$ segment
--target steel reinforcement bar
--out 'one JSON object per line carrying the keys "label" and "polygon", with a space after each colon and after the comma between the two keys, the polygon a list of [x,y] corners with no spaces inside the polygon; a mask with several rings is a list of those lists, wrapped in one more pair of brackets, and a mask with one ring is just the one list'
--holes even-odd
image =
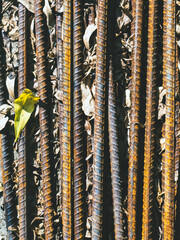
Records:
{"label": "steel reinforcement bar", "polygon": [[132,55],[132,70],[131,103],[131,112],[130,135],[129,159],[128,182],[128,236],[129,240],[136,240],[136,214],[137,192],[137,186],[138,164],[138,151],[139,145],[140,111],[140,88],[141,66],[142,32],[143,5],[143,0],[132,0],[132,8],[133,16],[132,29],[132,33],[134,40]]}
{"label": "steel reinforcement bar", "polygon": [[[2,173],[3,183],[4,193],[3,191],[4,197],[4,201],[6,218],[6,222],[8,237],[9,240],[17,240],[18,238],[16,233],[17,229],[17,214],[15,197],[15,193],[13,189],[14,188],[14,184],[12,179],[13,171],[13,166],[12,166],[14,158],[13,151],[13,146],[10,139],[11,139],[10,135],[8,134],[8,130],[7,126],[6,126],[2,133],[0,141],[1,141],[2,159]],[[3,41],[1,27],[0,30],[0,106],[7,103],[6,100],[7,96],[7,92],[5,80],[6,80],[5,69],[5,53],[3,47]],[[2,11],[2,1],[0,1],[0,14]],[[1,21],[1,17],[3,16],[0,16],[0,23]]]}
{"label": "steel reinforcement bar", "polygon": [[63,128],[62,132],[63,140],[63,147],[62,151],[63,155],[63,187],[62,185],[63,193],[63,197],[62,201],[63,205],[62,213],[63,235],[63,240],[68,240],[72,239],[73,235],[72,230],[73,227],[72,222],[72,181],[72,141],[72,111],[71,113],[72,105],[72,97],[71,99],[72,91],[71,89],[72,83],[72,27],[71,29],[72,23],[71,19],[72,17],[72,0],[64,0],[63,24]]}
{"label": "steel reinforcement bar", "polygon": [[97,32],[97,46],[96,53],[97,57],[96,66],[96,83],[95,106],[95,112],[94,135],[94,156],[93,163],[94,167],[93,172],[93,194],[92,217],[92,239],[96,240],[97,239],[103,239],[103,193],[104,163],[105,131],[105,114],[106,106],[105,108],[106,90],[107,68],[107,64],[106,60],[107,56],[107,29],[108,7],[108,0],[98,0],[98,9]]}
{"label": "steel reinforcement bar", "polygon": [[36,41],[36,46],[37,66],[38,88],[38,92],[40,99],[39,119],[40,127],[40,131],[41,139],[40,137],[41,158],[42,178],[43,196],[44,212],[45,234],[45,239],[55,239],[54,226],[54,217],[53,200],[52,189],[51,168],[52,152],[50,140],[50,109],[49,104],[51,100],[50,82],[50,78],[48,73],[47,50],[47,44],[45,29],[45,25],[43,9],[44,5],[44,0],[35,0],[35,19]]}
{"label": "steel reinforcement bar", "polygon": [[85,238],[85,179],[85,170],[84,137],[84,121],[82,107],[81,82],[83,78],[83,19],[83,5],[84,7],[83,1],[79,0],[74,0],[73,3],[73,80],[74,78],[73,85],[73,92],[74,118],[73,122],[74,126],[74,240],[81,239]]}
{"label": "steel reinforcement bar", "polygon": [[163,2],[163,79],[164,85],[166,89],[166,105],[165,128],[165,152],[163,160],[164,160],[163,166],[164,168],[163,174],[164,184],[164,207],[162,215],[163,222],[162,223],[162,239],[174,239],[174,204],[175,188],[174,179],[175,175],[174,174],[175,167],[174,144],[174,131],[175,109],[175,85],[176,69],[175,71],[176,63],[176,52],[175,29],[175,4],[176,4],[174,0],[168,0]]}
{"label": "steel reinforcement bar", "polygon": [[149,239],[153,239],[153,236],[156,236],[155,228],[154,226],[155,222],[154,213],[154,203],[155,205],[154,198],[155,194],[154,183],[154,166],[156,155],[156,139],[155,139],[157,119],[158,106],[157,92],[158,88],[157,83],[158,78],[157,71],[157,66],[158,54],[157,50],[158,44],[158,0],[149,0],[148,36],[148,45],[147,68],[147,72],[146,95],[146,115],[145,132],[144,167],[144,171],[143,194],[143,211],[142,234],[142,239],[144,240]]}

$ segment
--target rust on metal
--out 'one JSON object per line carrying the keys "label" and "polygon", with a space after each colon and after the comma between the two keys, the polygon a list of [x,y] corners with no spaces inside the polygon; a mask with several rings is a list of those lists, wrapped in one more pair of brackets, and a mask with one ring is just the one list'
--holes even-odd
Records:
{"label": "rust on metal", "polygon": [[[28,233],[27,212],[27,179],[26,146],[26,129],[23,129],[20,135],[19,141],[18,144],[18,169],[19,181],[18,198],[19,208],[18,212],[19,216],[19,239],[28,239]],[[26,9],[20,2],[19,4],[19,32],[18,53],[19,64],[18,73],[18,95],[20,96],[23,91],[26,87],[27,69],[26,63],[27,61],[27,57],[26,52],[27,54],[26,43],[27,39],[25,38],[27,37],[26,30],[26,18],[27,14]]]}
{"label": "rust on metal", "polygon": [[72,162],[72,138],[71,140],[72,132],[72,121],[71,123],[72,114],[71,110],[72,106],[71,92],[72,78],[71,74],[72,68],[72,61],[71,57],[72,41],[71,39],[72,35],[72,27],[71,29],[72,21],[71,22],[72,14],[72,4],[71,0],[64,0],[63,24],[63,129],[62,131],[63,141],[63,196],[62,222],[63,226],[63,239],[66,240],[72,239],[72,199],[72,188],[71,190],[72,185],[71,180],[72,182],[72,172],[71,168]]}
{"label": "rust on metal", "polygon": [[107,28],[108,6],[108,0],[98,0],[98,9],[97,32],[97,46],[96,53],[97,57],[96,66],[96,83],[95,106],[95,112],[94,135],[94,152],[93,167],[94,165],[93,172],[93,195],[92,216],[92,239],[103,239],[103,184],[104,162],[104,148],[105,138],[104,140],[105,132],[105,108],[106,88],[107,68],[106,70],[107,44]]}
{"label": "rust on metal", "polygon": [[142,239],[153,239],[153,236],[155,236],[154,227],[155,222],[154,221],[154,203],[155,205],[154,198],[155,194],[154,183],[154,164],[156,156],[156,141],[155,136],[156,132],[157,116],[158,109],[157,108],[157,81],[158,77],[157,72],[157,57],[158,25],[158,0],[150,0],[149,3],[148,36],[148,45],[147,68],[147,72],[146,95],[146,113],[145,132],[144,167],[144,171],[143,194],[143,211],[142,234]]}
{"label": "rust on metal", "polygon": [[40,98],[39,120],[40,126],[40,134],[41,138],[40,139],[41,157],[42,179],[43,197],[44,213],[45,235],[45,239],[55,239],[54,226],[54,215],[53,202],[52,187],[51,170],[52,152],[50,140],[50,105],[51,100],[50,77],[48,73],[47,50],[47,42],[45,30],[45,22],[43,10],[44,4],[44,0],[35,0],[35,19],[36,41],[36,46],[37,66],[38,88],[38,94]]}
{"label": "rust on metal", "polygon": [[[62,33],[62,29],[63,15],[61,11],[63,3],[63,1],[61,0],[56,0],[56,37],[57,55],[57,71],[58,85],[58,89],[62,94],[63,86],[63,62],[62,64],[63,58],[63,46]],[[59,111],[59,130],[60,156],[60,184],[59,182],[60,188],[60,206],[62,210],[62,158],[63,160],[62,153],[62,144],[63,146],[62,139],[63,120],[63,107],[62,98],[59,102],[59,107],[58,105]]]}
{"label": "rust on metal", "polygon": [[81,81],[83,78],[83,2],[80,0],[74,0],[73,3],[73,81],[73,94],[74,92],[73,98],[74,116],[73,120],[74,126],[74,240],[81,239],[85,238],[85,182],[85,177],[84,140],[84,121],[82,107],[81,85]]}
{"label": "rust on metal", "polygon": [[116,100],[116,84],[115,80],[113,76],[113,62],[112,55],[110,60],[109,79],[109,83],[108,104],[108,114],[109,136],[110,154],[111,176],[112,182],[113,204],[114,223],[115,239],[118,240],[123,239],[123,217],[122,206],[121,185],[120,168],[119,149],[119,145],[117,127],[117,121]]}
{"label": "rust on metal", "polygon": [[[18,239],[17,234],[16,236],[17,226],[17,213],[16,208],[15,193],[13,189],[14,188],[14,184],[12,180],[13,171],[13,167],[12,166],[14,158],[13,151],[13,146],[11,141],[11,137],[8,133],[8,127],[6,126],[1,135],[0,142],[1,140],[1,147],[0,152],[1,150],[2,154],[0,157],[2,157],[2,170],[3,186],[4,192],[3,190],[6,219],[6,220],[8,239],[14,240]],[[0,107],[4,104],[6,104],[7,92],[5,81],[6,77],[5,72],[5,53],[3,47],[3,43],[2,32],[0,28]],[[0,11],[1,13],[2,2],[1,0],[0,3]],[[1,20],[1,15],[0,17],[0,22]]]}
{"label": "rust on metal", "polygon": [[136,240],[136,214],[137,192],[137,184],[138,162],[138,153],[139,141],[140,107],[140,84],[141,66],[142,32],[142,28],[143,6],[143,0],[133,0],[132,3],[133,20],[132,25],[132,34],[134,37],[134,42],[132,54],[132,73],[131,104],[131,112],[130,135],[129,159],[128,182],[128,236],[129,240]]}
{"label": "rust on metal", "polygon": [[163,170],[164,188],[164,207],[162,215],[163,222],[162,223],[162,239],[174,239],[174,201],[175,191],[174,176],[175,178],[174,172],[175,168],[174,147],[174,131],[175,109],[175,79],[176,73],[175,69],[176,65],[176,57],[175,26],[175,4],[176,4],[174,0],[168,0],[164,1],[163,10],[163,81],[166,88],[166,107],[165,130],[165,152],[163,160],[164,161],[163,165],[164,171]]}

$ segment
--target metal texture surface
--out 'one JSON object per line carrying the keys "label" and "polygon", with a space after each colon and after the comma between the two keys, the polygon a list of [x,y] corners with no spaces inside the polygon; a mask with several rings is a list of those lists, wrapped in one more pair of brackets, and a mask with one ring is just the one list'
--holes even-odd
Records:
{"label": "metal texture surface", "polygon": [[39,120],[40,126],[40,139],[41,157],[42,179],[43,195],[44,213],[45,235],[45,239],[55,239],[54,228],[54,219],[53,198],[52,189],[51,168],[52,152],[50,140],[50,103],[51,99],[50,80],[47,67],[48,66],[47,59],[47,42],[45,30],[45,22],[43,10],[44,4],[44,0],[35,0],[35,19],[36,41],[36,46],[37,66],[38,88],[38,94],[40,98]]}
{"label": "metal texture surface", "polygon": [[158,33],[158,0],[149,0],[149,8],[148,31],[148,45],[147,68],[147,72],[146,95],[146,111],[145,134],[145,138],[144,161],[144,171],[143,194],[143,212],[142,235],[142,239],[152,239],[156,236],[155,229],[154,224],[155,226],[154,215],[154,203],[155,205],[154,199],[155,195],[154,182],[154,162],[156,158],[156,140],[155,135],[156,133],[157,115],[158,110],[157,107],[158,98],[157,100],[157,81],[158,77],[157,72],[157,55]]}
{"label": "metal texture surface", "polygon": [[73,121],[74,125],[74,240],[81,239],[85,239],[85,231],[86,230],[85,225],[85,160],[84,155],[85,157],[84,150],[84,120],[82,108],[81,83],[82,78],[83,80],[83,7],[84,3],[80,0],[74,0],[73,3],[73,80],[74,78],[73,85],[73,90],[74,94],[73,97],[74,117]]}
{"label": "metal texture surface", "polygon": [[176,73],[175,92],[175,182],[175,197],[176,201],[175,212],[175,239],[179,239],[178,238],[180,235],[180,231],[179,227],[180,221],[180,174],[179,176],[180,171],[179,167],[180,159],[180,140],[179,136],[180,128],[180,114],[179,116],[180,108],[180,90],[179,79],[178,60],[178,45],[176,45]]}
{"label": "metal texture surface", "polygon": [[64,0],[63,24],[63,134],[63,191],[63,206],[62,213],[63,235],[63,239],[68,240],[72,239],[72,199],[72,188],[71,190],[72,182],[71,184],[72,178],[72,172],[71,168],[72,162],[72,123],[71,118],[72,120],[72,114],[71,110],[72,106],[72,101],[71,97],[72,91],[71,92],[72,78],[71,74],[72,72],[72,61],[71,56],[72,42],[71,38],[72,32],[72,27],[71,29],[72,24],[71,20],[72,16],[72,0]]}
{"label": "metal texture surface", "polygon": [[132,34],[134,37],[134,42],[132,54],[132,72],[131,105],[131,112],[130,135],[129,158],[128,183],[128,236],[129,240],[136,240],[136,214],[137,192],[137,184],[138,162],[138,158],[139,136],[139,127],[140,121],[139,123],[140,107],[140,82],[141,68],[141,64],[142,32],[142,26],[143,4],[143,0],[133,0],[132,3],[133,20],[132,25]]}
{"label": "metal texture surface", "polygon": [[[14,184],[12,180],[13,171],[13,167],[12,166],[14,158],[13,151],[13,147],[11,141],[10,142],[11,137],[12,136],[8,135],[8,131],[7,126],[3,131],[3,133],[0,140],[1,141],[2,159],[2,170],[3,184],[4,192],[3,190],[4,197],[4,201],[6,217],[6,222],[8,233],[8,238],[9,240],[13,240],[18,239],[15,230],[16,232],[17,226],[17,213],[16,208],[15,193],[13,189],[14,188]],[[6,91],[5,81],[6,77],[5,72],[5,55],[3,47],[3,42],[1,28],[0,31],[0,107],[2,104],[6,104],[7,90]],[[0,11],[1,13],[2,2],[1,0],[0,3]],[[1,18],[0,16],[0,20],[1,22]]]}
{"label": "metal texture surface", "polygon": [[[57,55],[57,71],[58,85],[58,89],[62,94],[63,86],[63,62],[62,64],[63,58],[63,47],[62,32],[62,28],[63,16],[61,10],[62,4],[63,6],[63,1],[61,0],[56,0],[56,37]],[[63,143],[62,138],[63,120],[63,107],[62,98],[59,102],[59,107],[58,105],[59,111],[59,131],[60,149],[60,184],[59,182],[60,188],[60,206],[62,210],[62,161],[63,157],[62,152],[63,152],[62,147]]]}
{"label": "metal texture surface", "polygon": [[174,197],[175,193],[174,174],[175,167],[174,148],[174,131],[175,109],[175,76],[176,74],[175,69],[176,65],[175,63],[176,59],[176,55],[175,53],[176,49],[175,34],[175,0],[168,0],[164,1],[163,10],[163,81],[166,88],[166,108],[165,131],[165,151],[163,167],[164,167],[163,175],[164,183],[164,189],[165,193],[164,198],[164,206],[162,220],[163,218],[162,227],[162,239],[174,239]]}
{"label": "metal texture surface", "polygon": [[[26,156],[26,129],[23,129],[20,135],[20,137],[18,143],[18,169],[19,181],[18,198],[19,208],[18,212],[19,218],[19,239],[28,239],[28,233],[27,212],[27,177]],[[20,96],[23,91],[26,87],[27,68],[26,64],[27,60],[26,41],[26,13],[27,15],[26,9],[20,2],[19,5],[19,31],[18,52],[19,65],[18,72],[18,95]]]}
{"label": "metal texture surface", "polygon": [[118,240],[123,239],[123,219],[122,204],[121,187],[120,168],[119,149],[119,145],[117,127],[117,121],[116,100],[116,84],[115,80],[113,76],[113,61],[114,60],[110,59],[109,80],[108,104],[108,116],[109,136],[110,154],[111,176],[112,182],[113,204],[114,223],[115,239]]}
{"label": "metal texture surface", "polygon": [[96,53],[97,57],[96,66],[96,82],[95,105],[95,112],[94,135],[94,153],[93,166],[94,164],[93,173],[93,194],[92,217],[92,239],[96,240],[97,239],[103,239],[103,184],[104,162],[104,150],[105,138],[104,140],[105,132],[105,108],[106,88],[107,68],[106,70],[107,44],[107,26],[108,4],[108,0],[98,0],[98,9],[97,32],[97,46]]}

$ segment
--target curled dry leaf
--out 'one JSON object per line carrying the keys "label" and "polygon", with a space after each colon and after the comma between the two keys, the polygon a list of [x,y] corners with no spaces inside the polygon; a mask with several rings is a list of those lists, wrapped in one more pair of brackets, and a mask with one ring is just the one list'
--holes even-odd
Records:
{"label": "curled dry leaf", "polygon": [[34,1],[28,0],[18,0],[18,2],[19,2],[27,8],[30,12],[34,13],[35,8]]}
{"label": "curled dry leaf", "polygon": [[129,108],[131,107],[131,102],[130,95],[130,91],[131,90],[127,89],[125,91],[125,106]]}
{"label": "curled dry leaf", "polygon": [[49,1],[47,0],[45,0],[45,4],[43,10],[43,11],[46,16],[47,22],[48,27],[53,27],[54,25],[54,21],[52,12],[51,8],[49,4]]}
{"label": "curled dry leaf", "polygon": [[12,108],[13,107],[7,104],[4,104],[0,106],[0,131],[2,131],[5,127],[9,119],[9,117],[5,115],[9,114],[8,113]]}
{"label": "curled dry leaf", "polygon": [[9,74],[6,79],[6,86],[9,94],[14,100],[15,98],[15,93],[14,95],[15,85],[15,74]]}
{"label": "curled dry leaf", "polygon": [[89,76],[86,76],[81,83],[82,99],[82,109],[84,112],[86,116],[94,116],[95,107],[95,103],[93,95],[91,89],[91,81]]}
{"label": "curled dry leaf", "polygon": [[165,97],[166,95],[166,89],[163,89],[163,87],[159,87],[159,97],[158,112],[158,120],[160,120],[166,113]]}
{"label": "curled dry leaf", "polygon": [[162,153],[165,149],[165,138],[161,138],[160,141],[161,151]]}
{"label": "curled dry leaf", "polygon": [[0,106],[0,114],[2,114],[6,115],[12,108],[12,106],[8,104],[4,104]]}
{"label": "curled dry leaf", "polygon": [[128,25],[131,21],[131,18],[124,12],[123,11],[121,16],[117,18],[117,23],[120,31],[123,27],[124,27]]}
{"label": "curled dry leaf", "polygon": [[86,120],[85,123],[84,127],[85,125],[85,129],[88,135],[91,135],[92,134],[92,130],[91,125],[89,122],[89,121]]}
{"label": "curled dry leaf", "polygon": [[95,24],[92,24],[88,25],[88,26],[85,31],[85,33],[83,37],[83,39],[86,49],[89,50],[91,46],[90,45],[90,40],[93,34],[97,30],[97,26]]}
{"label": "curled dry leaf", "polygon": [[2,131],[5,127],[7,123],[9,118],[3,114],[0,114],[0,131]]}
{"label": "curled dry leaf", "polygon": [[63,101],[63,91],[61,90],[57,90],[55,94],[55,98],[60,101]]}

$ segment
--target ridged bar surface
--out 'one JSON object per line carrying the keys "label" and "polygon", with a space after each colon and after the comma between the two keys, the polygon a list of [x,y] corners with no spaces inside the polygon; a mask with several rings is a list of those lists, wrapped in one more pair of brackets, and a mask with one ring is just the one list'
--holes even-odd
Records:
{"label": "ridged bar surface", "polygon": [[[18,192],[19,214],[19,238],[20,240],[24,239],[28,239],[28,233],[27,212],[27,180],[26,147],[26,129],[23,129],[20,135],[20,136],[18,144],[18,164],[19,186]],[[26,41],[26,16],[27,14],[26,9],[20,2],[19,4],[19,31],[18,52],[19,65],[18,70],[18,95],[20,96],[23,91],[26,87],[27,69],[26,63],[27,61],[27,57],[26,52],[27,54]]]}
{"label": "ridged bar surface", "polygon": [[131,112],[130,135],[129,158],[128,183],[128,240],[136,240],[136,215],[137,193],[137,184],[138,162],[139,135],[140,113],[140,85],[141,71],[142,37],[142,30],[143,4],[143,0],[132,0],[132,10],[133,16],[132,27],[131,31],[133,36],[134,42],[132,54],[132,74],[131,97]]}
{"label": "ridged bar surface", "polygon": [[154,182],[154,167],[156,156],[156,137],[155,139],[157,120],[157,111],[158,113],[157,104],[157,82],[158,78],[157,71],[157,54],[158,32],[158,0],[150,0],[149,3],[148,33],[148,45],[147,68],[147,72],[146,95],[146,111],[145,134],[145,138],[144,161],[144,171],[143,194],[143,211],[142,234],[142,239],[145,240],[150,239],[154,239],[153,237],[157,236],[157,233],[155,231],[154,205],[155,203],[154,199],[155,195]]}
{"label": "ridged bar surface", "polygon": [[113,204],[114,222],[115,240],[119,240],[123,239],[123,217],[122,206],[121,185],[120,169],[119,148],[118,134],[117,127],[117,121],[116,100],[116,84],[113,73],[113,63],[112,56],[110,60],[109,79],[109,83],[108,104],[108,114],[109,136],[110,154],[111,176],[112,182]]}
{"label": "ridged bar surface", "polygon": [[72,69],[71,51],[72,47],[72,43],[71,36],[72,32],[71,28],[72,22],[71,23],[72,11],[72,0],[64,0],[63,24],[63,134],[62,132],[63,138],[63,206],[62,213],[63,235],[63,239],[68,240],[72,239],[72,210],[72,188],[71,190],[72,182],[71,184],[72,178],[72,172],[71,168],[72,162],[72,116],[71,110],[72,106],[71,91],[72,79],[71,75]]}
{"label": "ridged bar surface", "polygon": [[[61,10],[63,4],[63,0],[56,0],[56,37],[57,55],[57,71],[58,85],[58,89],[62,94],[63,88],[63,62],[62,64],[63,58],[63,47],[62,32],[62,28],[63,16]],[[59,133],[60,151],[60,184],[59,182],[60,188],[60,204],[62,209],[62,157],[63,148],[62,147],[63,143],[62,138],[63,120],[63,107],[62,98],[59,102]]]}
{"label": "ridged bar surface", "polygon": [[73,94],[74,118],[73,122],[74,124],[74,239],[76,240],[85,238],[85,179],[85,175],[84,140],[84,123],[82,107],[81,82],[83,78],[83,2],[80,0],[74,0],[73,3],[73,80],[74,78],[73,87],[74,96]]}
{"label": "ridged bar surface", "polygon": [[97,32],[97,46],[96,53],[97,57],[96,66],[96,82],[95,105],[95,112],[94,135],[94,152],[93,167],[94,165],[93,172],[93,196],[92,217],[92,239],[96,240],[99,239],[103,239],[103,183],[104,163],[105,129],[105,109],[106,91],[107,65],[106,61],[107,53],[107,26],[108,4],[108,0],[98,0],[98,9]]}
{"label": "ridged bar surface", "polygon": [[42,179],[43,195],[44,213],[45,235],[45,239],[49,240],[51,239],[55,239],[54,226],[54,217],[53,200],[52,187],[51,170],[52,152],[50,140],[50,105],[51,99],[50,78],[48,73],[47,50],[47,38],[45,30],[45,22],[43,10],[44,4],[44,0],[35,0],[35,19],[36,41],[36,48],[37,66],[38,88],[38,94],[40,98],[39,120],[40,126],[40,141],[41,157]]}
{"label": "ridged bar surface", "polygon": [[164,183],[164,192],[165,190],[164,199],[164,206],[162,220],[163,218],[162,227],[162,239],[169,239],[174,240],[174,207],[175,185],[174,173],[175,167],[174,144],[174,131],[175,109],[175,79],[176,73],[175,69],[176,65],[176,55],[175,26],[175,0],[168,0],[163,2],[163,81],[166,88],[166,105],[165,128],[165,150],[163,167],[164,167],[163,175]]}
{"label": "ridged bar surface", "polygon": [[[8,131],[7,126],[3,131],[3,133],[0,140],[1,141],[2,159],[2,170],[3,186],[4,190],[3,192],[4,196],[4,200],[6,219],[6,223],[8,236],[7,236],[9,240],[16,240],[18,239],[15,231],[17,227],[17,215],[15,197],[15,193],[13,189],[14,188],[14,184],[12,180],[13,171],[13,167],[12,166],[14,158],[13,151],[13,147],[10,140],[10,135],[8,135]],[[3,41],[1,27],[0,30],[0,106],[7,103],[6,101],[7,95],[7,91],[5,83],[6,78],[5,71],[5,55],[3,47]],[[0,1],[0,13],[1,11],[2,5],[2,1]],[[1,21],[1,16],[0,18],[0,23]]]}

